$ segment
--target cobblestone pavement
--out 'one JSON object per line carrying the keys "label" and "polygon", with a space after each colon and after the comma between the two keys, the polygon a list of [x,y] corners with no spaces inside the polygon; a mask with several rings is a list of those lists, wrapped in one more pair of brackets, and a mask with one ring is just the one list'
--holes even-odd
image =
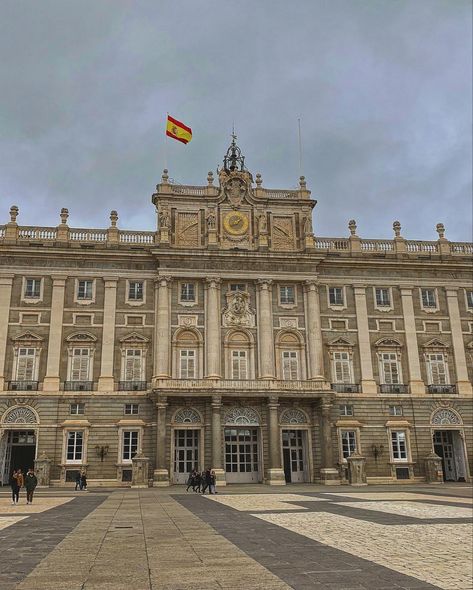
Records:
{"label": "cobblestone pavement", "polygon": [[247,589],[386,590],[473,589],[471,487],[447,486],[406,486],[366,488],[339,487],[335,492],[319,486],[296,486],[274,489],[263,486],[227,486],[216,497],[184,492],[182,487],[140,490],[104,490],[82,494],[56,490],[40,494],[28,515],[29,506],[8,507],[7,494],[0,494],[0,590],[182,590]]}

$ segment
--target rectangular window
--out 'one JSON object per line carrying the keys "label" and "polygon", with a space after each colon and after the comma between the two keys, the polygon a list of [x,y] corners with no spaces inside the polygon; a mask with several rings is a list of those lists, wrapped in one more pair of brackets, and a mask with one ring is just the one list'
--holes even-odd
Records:
{"label": "rectangular window", "polygon": [[429,385],[447,385],[447,369],[445,361],[444,355],[440,353],[441,354],[428,354],[427,357]]}
{"label": "rectangular window", "polygon": [[82,300],[91,300],[93,297],[93,280],[79,280],[78,283],[77,299]]}
{"label": "rectangular window", "polygon": [[185,379],[191,379],[195,378],[196,368],[196,359],[195,350],[180,350],[180,378]]}
{"label": "rectangular window", "polygon": [[283,285],[279,287],[280,303],[283,304],[295,304],[295,290],[294,286],[287,285]]}
{"label": "rectangular window", "polygon": [[83,456],[83,431],[67,431],[67,438],[66,461],[69,463],[81,463]]}
{"label": "rectangular window", "polygon": [[33,278],[28,278],[25,282],[25,289],[24,298],[39,298],[41,291],[41,279]]}
{"label": "rectangular window", "polygon": [[240,283],[231,283],[229,286],[230,291],[233,292],[239,291],[241,292],[245,292],[246,290],[246,284]]}
{"label": "rectangular window", "polygon": [[346,459],[352,455],[356,450],[356,431],[342,431],[341,434],[342,446],[342,450],[343,458]]}
{"label": "rectangular window", "polygon": [[383,384],[400,384],[399,366],[398,358],[396,353],[381,353],[380,357],[381,363],[381,376]]}
{"label": "rectangular window", "polygon": [[376,297],[376,305],[380,307],[386,307],[390,306],[390,293],[389,289],[385,288],[377,288],[375,289]]}
{"label": "rectangular window", "polygon": [[425,308],[435,308],[437,307],[435,294],[435,290],[433,289],[421,289],[422,302],[422,306]]}
{"label": "rectangular window", "polygon": [[333,378],[335,383],[352,383],[351,374],[351,363],[350,358],[348,352],[333,352]]}
{"label": "rectangular window", "polygon": [[232,350],[231,358],[232,364],[232,379],[242,380],[247,379],[247,351],[243,350]]}
{"label": "rectangular window", "polygon": [[123,431],[123,438],[122,461],[131,461],[134,456],[136,455],[138,447],[138,439],[139,431]]}
{"label": "rectangular window", "polygon": [[473,290],[467,290],[466,293],[467,308],[469,309],[473,309]]}
{"label": "rectangular window", "polygon": [[354,414],[353,406],[348,404],[341,404],[339,407],[339,412],[341,416],[353,416]]}
{"label": "rectangular window", "polygon": [[143,351],[140,349],[127,349],[125,352],[125,356],[124,363],[125,361],[124,374],[124,381],[143,381]]}
{"label": "rectangular window", "polygon": [[344,297],[343,288],[339,287],[333,287],[329,288],[329,299],[330,305],[344,305]]}
{"label": "rectangular window", "polygon": [[129,281],[128,299],[132,301],[143,301],[144,287],[143,282],[139,281]]}
{"label": "rectangular window", "polygon": [[393,460],[400,460],[407,461],[407,454],[406,431],[391,431],[391,439]]}
{"label": "rectangular window", "polygon": [[139,413],[139,404],[125,404],[124,407],[124,414],[127,415],[138,415]]}
{"label": "rectangular window", "polygon": [[284,380],[298,380],[298,356],[297,351],[282,351],[282,375]]}
{"label": "rectangular window", "polygon": [[180,288],[180,302],[196,302],[196,296],[195,283],[181,283]]}
{"label": "rectangular window", "polygon": [[35,380],[36,348],[18,348],[18,355],[16,377],[16,381],[31,381]]}
{"label": "rectangular window", "polygon": [[402,416],[403,414],[403,410],[402,406],[392,405],[390,405],[389,408],[389,415],[392,416]]}
{"label": "rectangular window", "polygon": [[71,403],[70,406],[70,414],[73,415],[81,415],[85,414],[85,403]]}
{"label": "rectangular window", "polygon": [[71,366],[71,370],[70,381],[89,381],[90,368],[91,352],[90,348],[74,348],[72,352]]}

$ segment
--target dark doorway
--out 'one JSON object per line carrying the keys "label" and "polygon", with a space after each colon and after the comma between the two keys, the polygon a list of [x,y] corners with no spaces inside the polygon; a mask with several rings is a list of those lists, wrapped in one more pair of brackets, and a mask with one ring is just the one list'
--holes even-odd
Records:
{"label": "dark doorway", "polygon": [[291,464],[290,449],[288,448],[283,448],[283,449],[284,471],[286,484],[287,483],[291,483],[292,479],[291,478]]}
{"label": "dark doorway", "polygon": [[36,452],[36,437],[34,431],[24,430],[17,431],[10,431],[8,443],[10,448],[8,453],[9,457],[8,474],[8,482],[14,470],[21,469],[24,474],[28,471],[29,468],[34,468],[34,463]]}

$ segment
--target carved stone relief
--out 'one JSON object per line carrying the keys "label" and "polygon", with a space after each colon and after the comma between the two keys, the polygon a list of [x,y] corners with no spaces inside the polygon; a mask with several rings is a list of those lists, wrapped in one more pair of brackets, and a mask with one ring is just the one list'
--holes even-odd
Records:
{"label": "carved stone relief", "polygon": [[201,424],[201,418],[198,412],[191,408],[184,408],[177,411],[174,417],[174,423],[180,423],[185,424],[183,423]]}
{"label": "carved stone relief", "polygon": [[258,426],[260,422],[258,414],[252,408],[244,407],[238,408],[232,408],[228,410],[225,414],[224,424],[232,424],[251,425]]}
{"label": "carved stone relief", "polygon": [[293,218],[288,216],[287,217],[275,216],[272,223],[272,249],[277,250],[294,250],[294,233]]}
{"label": "carved stone relief", "polygon": [[296,317],[280,317],[279,320],[279,326],[282,328],[294,328],[298,329],[298,318]]}
{"label": "carved stone relief", "polygon": [[255,327],[255,313],[249,304],[249,294],[246,292],[235,291],[237,292],[226,292],[227,305],[223,312],[223,325],[226,327]]}
{"label": "carved stone relief", "polygon": [[177,246],[186,247],[194,247],[199,246],[199,217],[197,212],[179,212],[177,215],[176,225],[175,242]]}
{"label": "carved stone relief", "polygon": [[6,412],[1,421],[4,424],[37,424],[38,422],[37,418],[34,412],[30,408],[26,407],[18,407],[10,409]]}
{"label": "carved stone relief", "polygon": [[179,326],[197,326],[198,322],[198,316],[196,315],[184,314],[178,314],[178,322]]}

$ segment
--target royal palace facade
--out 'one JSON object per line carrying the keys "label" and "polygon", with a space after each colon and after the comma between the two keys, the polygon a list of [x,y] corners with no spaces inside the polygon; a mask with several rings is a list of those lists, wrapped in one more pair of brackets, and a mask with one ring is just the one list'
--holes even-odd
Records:
{"label": "royal palace facade", "polygon": [[18,226],[18,207],[10,207],[10,222],[0,228],[0,481],[6,483],[13,468],[37,466],[43,485],[60,485],[74,480],[77,470],[86,471],[91,485],[130,485],[139,467],[146,485],[184,483],[191,469],[215,468],[220,485],[242,482],[288,483],[299,482],[341,483],[349,478],[348,467],[355,458],[363,469],[362,484],[407,481],[470,481],[472,468],[473,291],[472,278],[473,244],[447,241],[442,223],[437,225],[438,239],[429,242],[404,239],[399,222],[394,222],[394,239],[375,240],[359,238],[355,221],[349,221],[349,237],[324,238],[313,235],[312,220],[313,200],[302,176],[297,190],[264,189],[260,173],[253,179],[234,140],[215,179],[210,171],[205,186],[185,186],[171,182],[166,169],[151,199],[158,216],[157,232],[119,230],[117,213],[112,210],[108,229],[78,229],[68,226],[68,209],[62,209],[57,227]]}

